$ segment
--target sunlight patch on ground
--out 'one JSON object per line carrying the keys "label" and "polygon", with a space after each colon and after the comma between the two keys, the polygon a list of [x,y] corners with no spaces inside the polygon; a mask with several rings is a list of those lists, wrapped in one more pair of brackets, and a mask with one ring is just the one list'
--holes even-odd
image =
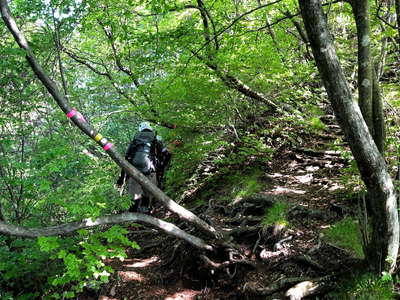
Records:
{"label": "sunlight patch on ground", "polygon": [[291,189],[283,187],[277,187],[271,191],[275,194],[282,194],[289,193],[300,194],[304,194],[307,192],[303,190],[301,190]]}
{"label": "sunlight patch on ground", "polygon": [[306,169],[306,171],[310,172],[314,172],[320,169],[320,167],[316,166],[307,166]]}
{"label": "sunlight patch on ground", "polygon": [[200,291],[190,290],[182,290],[184,291],[177,292],[172,295],[166,297],[164,300],[192,300],[196,299],[198,294],[200,294]]}
{"label": "sunlight patch on ground", "polygon": [[136,262],[129,264],[123,264],[127,267],[136,268],[144,268],[149,266],[159,261],[159,257],[158,256],[154,256],[146,259],[135,259]]}
{"label": "sunlight patch on ground", "polygon": [[310,183],[313,179],[313,175],[311,174],[305,174],[307,175],[299,176],[295,176],[293,177],[297,179],[295,180],[297,180],[301,183]]}
{"label": "sunlight patch on ground", "polygon": [[328,191],[332,192],[333,191],[339,190],[340,189],[344,189],[344,186],[336,183],[335,183],[330,187],[329,187]]}
{"label": "sunlight patch on ground", "polygon": [[284,175],[279,173],[276,173],[272,174],[268,174],[267,177],[278,178],[279,177],[283,177]]}
{"label": "sunlight patch on ground", "polygon": [[147,280],[147,278],[141,274],[134,271],[119,271],[118,274],[121,279],[123,282],[134,281],[143,282]]}

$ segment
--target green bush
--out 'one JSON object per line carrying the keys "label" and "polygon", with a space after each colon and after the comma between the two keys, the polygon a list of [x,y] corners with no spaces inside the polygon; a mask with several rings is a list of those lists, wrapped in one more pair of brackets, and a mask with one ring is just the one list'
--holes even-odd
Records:
{"label": "green bush", "polygon": [[0,287],[11,295],[19,295],[14,299],[31,299],[39,297],[43,299],[58,299],[73,298],[78,293],[82,292],[84,287],[95,289],[99,288],[101,284],[108,281],[110,275],[113,271],[111,267],[105,264],[105,259],[119,259],[123,260],[126,256],[125,251],[126,247],[139,248],[137,244],[126,237],[127,230],[117,225],[103,231],[93,232],[86,230],[79,230],[78,234],[70,237],[61,238],[57,237],[41,237],[36,240],[15,239],[9,248],[4,242],[0,249],[0,271],[2,275],[0,282]]}

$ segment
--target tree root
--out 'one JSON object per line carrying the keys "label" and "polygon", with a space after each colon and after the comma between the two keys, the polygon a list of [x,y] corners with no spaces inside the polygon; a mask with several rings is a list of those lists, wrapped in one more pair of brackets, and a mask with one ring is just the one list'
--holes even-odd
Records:
{"label": "tree root", "polygon": [[[255,268],[256,264],[248,259],[242,255],[238,255],[237,253],[230,252],[229,256],[229,260],[220,263],[216,262],[215,262],[205,255],[200,255],[201,260],[205,263],[205,265],[210,267],[213,269],[225,269],[229,267],[230,266],[240,264],[244,265],[248,265]],[[240,256],[240,258],[234,257],[236,256]]]}
{"label": "tree root", "polygon": [[304,281],[297,284],[293,287],[288,290],[285,294],[285,296],[290,298],[290,300],[300,300],[304,298],[305,297],[317,294],[325,290],[330,286],[325,282],[328,276],[325,277],[317,279],[311,281],[311,280]]}
{"label": "tree root", "polygon": [[319,270],[321,271],[325,269],[322,265],[313,260],[312,259],[309,255],[301,255],[303,256],[299,256],[292,258],[296,261],[304,264],[308,264],[309,265],[315,269]]}
{"label": "tree root", "polygon": [[[249,283],[246,283],[243,288],[243,292],[259,295],[266,296],[282,290],[286,288],[295,284],[296,285],[293,289],[289,289],[288,292],[291,291],[289,297],[291,297],[291,294],[294,293],[304,297],[307,295],[311,295],[311,293],[316,293],[318,289],[310,289],[318,283],[325,281],[333,276],[330,275],[319,278],[300,277],[286,278],[281,279],[273,283],[267,287],[259,287],[253,285]],[[299,300],[303,298],[289,298],[292,300]],[[310,282],[314,284],[303,284],[305,282]],[[298,288],[297,286],[300,282],[301,284]],[[305,294],[308,292],[309,294]]]}

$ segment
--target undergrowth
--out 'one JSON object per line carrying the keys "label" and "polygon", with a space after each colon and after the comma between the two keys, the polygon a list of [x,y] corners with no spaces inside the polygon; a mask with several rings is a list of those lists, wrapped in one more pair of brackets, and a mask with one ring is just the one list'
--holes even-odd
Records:
{"label": "undergrowth", "polygon": [[328,229],[324,231],[324,237],[327,241],[332,243],[352,253],[355,257],[360,259],[364,258],[362,243],[361,234],[358,222],[351,218],[347,217],[332,226]]}
{"label": "undergrowth", "polygon": [[350,274],[347,276],[340,279],[337,285],[336,291],[328,294],[328,299],[355,300],[391,300],[395,299],[392,287],[392,282],[383,276],[381,277],[371,273],[366,273],[363,271],[358,271],[360,272]]}
{"label": "undergrowth", "polygon": [[287,220],[286,214],[289,208],[289,204],[282,202],[277,202],[273,204],[273,206],[267,209],[263,221],[262,219],[262,224],[264,225],[268,225],[279,224],[287,226],[290,224]]}

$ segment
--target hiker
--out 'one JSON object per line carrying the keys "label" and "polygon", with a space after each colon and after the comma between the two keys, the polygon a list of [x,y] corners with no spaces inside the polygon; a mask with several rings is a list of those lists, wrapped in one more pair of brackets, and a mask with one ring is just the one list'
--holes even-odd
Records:
{"label": "hiker", "polygon": [[[125,159],[141,172],[155,185],[157,185],[156,168],[156,156],[161,152],[161,145],[157,140],[152,128],[148,122],[143,122],[139,124],[138,131],[129,145],[125,155]],[[122,170],[116,185],[121,186],[126,180],[128,187],[128,194],[132,196],[133,203],[129,209],[130,212],[135,212],[148,213],[152,203],[153,196],[145,190],[142,187],[134,178],[130,177]]]}
{"label": "hiker", "polygon": [[162,191],[164,187],[164,177],[165,171],[169,164],[171,158],[171,154],[167,147],[163,145],[162,137],[157,135],[156,139],[161,147],[160,146],[161,149],[156,157],[157,161],[156,168],[156,174],[158,186]]}

